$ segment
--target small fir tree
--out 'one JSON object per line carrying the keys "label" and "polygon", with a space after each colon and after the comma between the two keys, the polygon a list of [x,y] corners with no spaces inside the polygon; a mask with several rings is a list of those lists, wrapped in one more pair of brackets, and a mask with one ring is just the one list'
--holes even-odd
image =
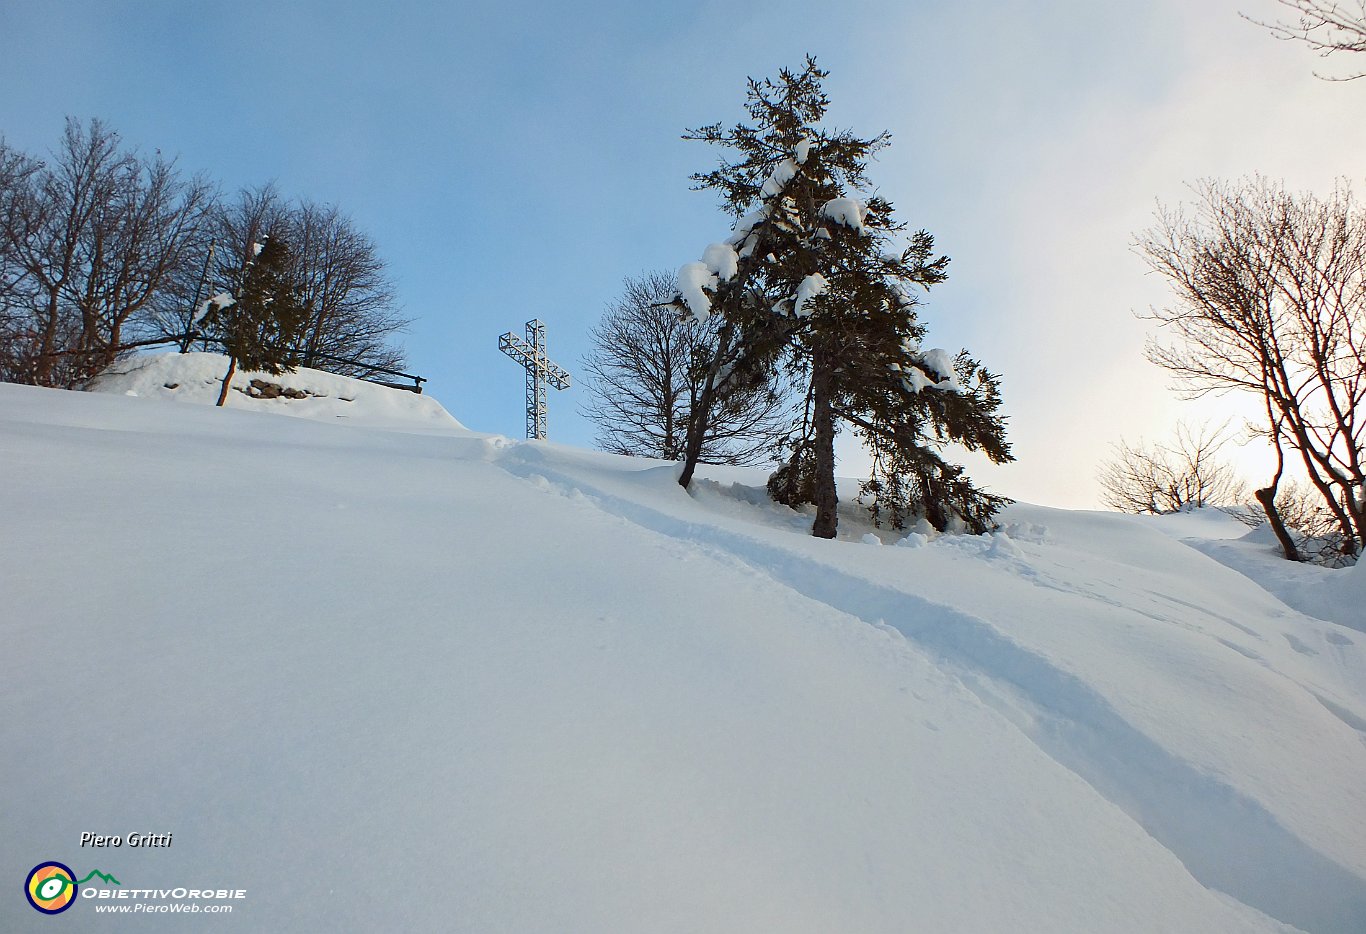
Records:
{"label": "small fir tree", "polygon": [[[834,443],[841,426],[850,426],[873,454],[873,470],[861,491],[875,521],[902,528],[909,517],[923,517],[938,529],[986,530],[1007,499],[976,488],[960,467],[944,460],[940,450],[949,442],[983,452],[996,463],[1013,459],[1005,440],[998,378],[966,354],[921,349],[925,329],[915,316],[921,290],[946,279],[947,258],[933,255],[933,238],[923,230],[908,235],[885,198],[857,196],[868,189],[867,160],[890,142],[887,133],[868,139],[818,126],[829,104],[820,84],[827,75],[809,56],[803,70],[749,83],[748,110],[754,125],[707,126],[687,135],[739,153],[713,171],[694,176],[697,186],[721,192],[724,207],[738,219],[729,240],[708,246],[702,260],[679,270],[677,304],[702,319],[718,314],[726,321],[704,385],[703,403],[715,398],[729,381],[780,362],[807,387],[806,406],[788,441],[790,456],[768,483],[772,496],[790,505],[815,503],[814,536],[831,538],[837,530]],[[689,443],[681,483],[691,480],[697,438],[706,430],[708,412],[701,406],[689,426]]]}
{"label": "small fir tree", "polygon": [[235,299],[220,295],[206,304],[210,328],[222,343],[230,360],[217,403],[220,407],[225,404],[233,376],[238,368],[276,375],[294,370],[300,363],[297,347],[312,316],[310,306],[292,272],[292,258],[289,247],[281,238],[267,237],[244,270],[240,293]]}

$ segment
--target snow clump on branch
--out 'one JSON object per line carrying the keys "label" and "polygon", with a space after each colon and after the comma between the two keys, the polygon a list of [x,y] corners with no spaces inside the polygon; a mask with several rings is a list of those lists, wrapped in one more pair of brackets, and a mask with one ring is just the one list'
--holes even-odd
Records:
{"label": "snow clump on branch", "polygon": [[200,303],[192,319],[192,324],[198,325],[209,313],[212,308],[224,309],[236,304],[236,300],[229,292],[221,292]]}
{"label": "snow clump on branch", "polygon": [[863,202],[853,198],[842,197],[828,200],[821,208],[821,216],[854,230],[861,235],[866,235],[867,231],[864,224],[867,212],[867,205]]}
{"label": "snow clump on branch", "polygon": [[707,246],[703,253],[702,261],[711,272],[715,273],[719,281],[725,282],[737,275],[739,258],[734,248],[729,243],[712,243]]}
{"label": "snow clump on branch", "polygon": [[935,348],[919,354],[918,363],[929,372],[938,376],[942,380],[952,382],[957,387],[955,371],[952,358],[947,351],[941,348]]}
{"label": "snow clump on branch", "polygon": [[808,317],[814,310],[806,307],[808,302],[826,291],[829,282],[818,272],[807,276],[799,283],[794,300],[793,314],[799,318]]}
{"label": "snow clump on branch", "polygon": [[729,243],[712,243],[705,248],[701,262],[688,263],[679,269],[676,279],[676,286],[681,297],[694,317],[700,322],[705,322],[711,314],[711,300],[708,293],[715,291],[719,284],[733,278],[738,272],[739,256]]}
{"label": "snow clump on branch", "polygon": [[798,164],[793,158],[787,158],[777,165],[761,187],[761,196],[765,198],[772,198],[782,193],[782,192],[795,176],[798,170]]}
{"label": "snow clump on branch", "polygon": [[692,262],[684,265],[677,271],[676,284],[679,294],[696,320],[703,323],[710,317],[711,311],[710,298],[707,293],[707,289],[715,289],[718,283],[717,277],[703,262]]}
{"label": "snow clump on branch", "polygon": [[913,394],[917,394],[923,389],[927,388],[951,392],[962,391],[953,364],[953,359],[945,349],[937,348],[922,352],[909,340],[902,343],[915,367],[906,369],[894,364],[889,365],[889,369],[902,373],[902,385]]}

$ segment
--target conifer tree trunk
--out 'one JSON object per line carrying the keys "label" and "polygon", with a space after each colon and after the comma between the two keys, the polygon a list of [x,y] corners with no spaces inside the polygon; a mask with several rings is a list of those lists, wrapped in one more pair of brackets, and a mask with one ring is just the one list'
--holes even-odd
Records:
{"label": "conifer tree trunk", "polygon": [[815,462],[814,496],[817,513],[812,530],[813,537],[834,539],[837,528],[837,493],[835,483],[835,466],[834,449],[835,425],[831,394],[833,381],[828,356],[818,352],[813,362],[811,381],[812,395],[813,438]]}
{"label": "conifer tree trunk", "polygon": [[220,407],[224,406],[226,401],[232,379],[235,373],[237,361],[235,357],[230,357],[230,366],[222,382],[221,390],[216,405]]}

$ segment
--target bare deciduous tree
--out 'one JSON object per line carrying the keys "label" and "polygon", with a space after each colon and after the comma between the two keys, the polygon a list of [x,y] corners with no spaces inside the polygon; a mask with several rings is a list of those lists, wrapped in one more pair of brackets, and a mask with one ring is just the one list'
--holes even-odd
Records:
{"label": "bare deciduous tree", "polygon": [[1197,184],[1194,211],[1160,209],[1156,226],[1139,235],[1136,246],[1154,270],[1170,280],[1177,302],[1149,315],[1177,338],[1173,344],[1150,343],[1148,357],[1175,375],[1189,395],[1238,390],[1257,395],[1268,417],[1262,431],[1297,455],[1308,479],[1337,524],[1345,546],[1355,555],[1366,540],[1366,383],[1366,216],[1344,182],[1327,198],[1292,193],[1262,178],[1231,184],[1209,181]]}
{"label": "bare deciduous tree", "polygon": [[1177,427],[1172,443],[1152,445],[1121,442],[1113,445],[1114,456],[1102,464],[1098,477],[1104,504],[1121,511],[1142,514],[1162,514],[1193,507],[1236,505],[1245,498],[1245,488],[1229,464],[1219,459],[1220,451],[1228,441],[1223,429],[1193,428],[1182,422]]}
{"label": "bare deciduous tree", "polygon": [[[318,365],[350,376],[368,376],[377,368],[400,369],[404,364],[403,351],[388,342],[409,323],[396,312],[396,296],[388,279],[386,267],[373,241],[355,227],[352,221],[335,206],[304,202],[292,214],[288,232],[296,249],[296,274],[312,315],[300,349],[303,366]],[[320,358],[324,355],[335,359],[330,363]],[[341,364],[335,360],[355,361]]]}
{"label": "bare deciduous tree", "polygon": [[[1248,17],[1244,17],[1270,30],[1277,38],[1303,42],[1324,58],[1339,52],[1366,52],[1366,0],[1276,0],[1283,6],[1293,11],[1296,15],[1293,21],[1266,22]],[[1365,71],[1344,76],[1317,75],[1326,80],[1351,80],[1365,76]]]}
{"label": "bare deciduous tree", "polygon": [[27,195],[32,177],[43,167],[39,161],[9,146],[4,139],[0,137],[0,380],[12,381],[29,369],[35,337],[31,312],[34,286],[26,274],[17,246],[17,237],[10,235],[14,221]]}
{"label": "bare deciduous tree", "polygon": [[11,154],[8,169],[0,169],[0,243],[6,351],[4,379],[50,386],[73,386],[111,363],[124,345],[129,330],[136,329],[173,287],[182,266],[192,264],[212,200],[212,188],[201,178],[182,179],[174,164],[161,156],[143,157],[122,149],[120,136],[97,119],[84,126],[70,118],[61,144],[50,162],[39,166]]}
{"label": "bare deciduous tree", "polygon": [[[676,294],[675,277],[658,271],[625,280],[623,294],[611,304],[592,333],[594,348],[582,362],[591,398],[582,413],[598,427],[597,444],[603,451],[677,461],[683,457],[690,414],[702,394],[703,369],[717,340],[715,323],[705,325],[665,304]],[[784,397],[772,379],[737,389],[719,401],[702,446],[702,462],[752,465],[771,462],[774,443],[786,428]]]}

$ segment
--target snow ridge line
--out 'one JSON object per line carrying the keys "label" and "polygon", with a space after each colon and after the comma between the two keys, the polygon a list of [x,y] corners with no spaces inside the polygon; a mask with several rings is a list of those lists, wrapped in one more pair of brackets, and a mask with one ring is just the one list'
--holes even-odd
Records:
{"label": "snow ridge line", "polygon": [[1178,858],[1196,880],[1286,924],[1317,934],[1355,934],[1366,929],[1366,881],[1311,847],[1284,827],[1255,799],[1178,758],[1124,719],[1104,697],[1079,678],[1013,640],[979,617],[833,568],[798,553],[737,532],[676,517],[616,495],[550,465],[542,452],[521,445],[498,451],[492,462],[521,480],[539,476],[581,496],[602,511],[669,538],[684,541],[746,565],[797,593],[884,630],[891,628],[956,675],[966,687],[1019,728],[1043,753],[1090,785]]}

